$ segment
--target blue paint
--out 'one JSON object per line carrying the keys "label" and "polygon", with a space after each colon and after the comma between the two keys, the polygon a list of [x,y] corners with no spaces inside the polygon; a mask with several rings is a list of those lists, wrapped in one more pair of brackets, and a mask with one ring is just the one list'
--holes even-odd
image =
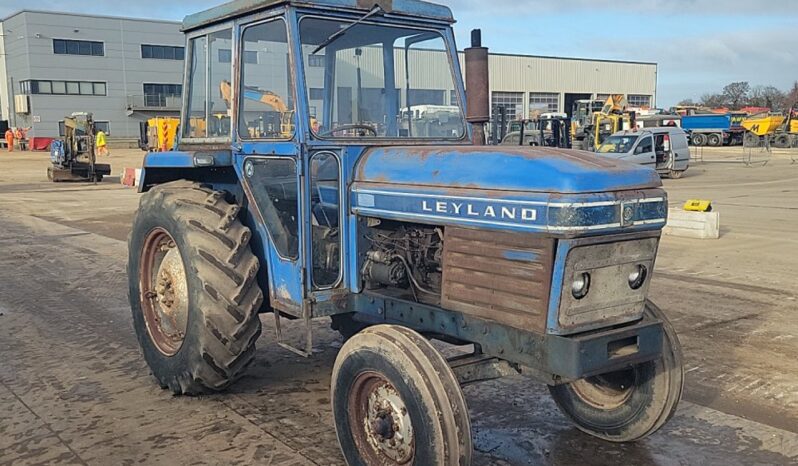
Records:
{"label": "blue paint", "polygon": [[515,250],[509,249],[502,252],[503,257],[509,260],[521,262],[536,262],[540,256],[538,254],[531,251],[521,250]]}
{"label": "blue paint", "polygon": [[358,164],[356,181],[383,184],[400,184],[429,187],[443,187],[488,190],[552,193],[584,193],[653,188],[661,186],[661,181],[655,171],[649,168],[617,160],[611,160],[576,151],[504,146],[475,148],[470,146],[418,147],[420,146],[378,148],[369,150]]}
{"label": "blue paint", "polygon": [[232,154],[230,150],[226,151],[202,151],[201,152],[187,151],[152,152],[147,154],[144,159],[143,168],[196,168],[195,156],[199,154],[206,156],[212,156],[214,159],[214,167],[232,166]]}
{"label": "blue paint", "polygon": [[570,286],[570,279],[566,285],[565,281],[568,277],[564,276],[566,265],[567,256],[573,246],[573,240],[560,240],[557,244],[549,297],[549,304],[547,316],[547,333],[556,333],[559,328],[559,321],[558,321],[560,302],[563,286]]}
{"label": "blue paint", "polygon": [[[653,225],[662,227],[666,221],[667,201],[663,190],[653,189],[638,192],[636,199],[624,199],[613,193],[559,196],[537,193],[502,193],[489,195],[483,190],[459,190],[451,194],[444,190],[419,186],[397,186],[387,185],[382,189],[372,188],[373,184],[357,182],[352,188],[351,209],[356,214],[437,225],[469,226],[490,229],[501,229],[531,233],[571,234],[598,231],[646,229]],[[624,220],[623,213],[626,209],[630,215]]]}
{"label": "blue paint", "polygon": [[174,151],[172,152],[155,152],[149,153],[144,157],[143,168],[194,168],[194,152]]}
{"label": "blue paint", "polygon": [[741,124],[744,117],[740,116],[742,114],[735,114],[728,113],[724,114],[704,114],[685,116],[681,118],[681,128],[687,131],[708,130],[718,130],[723,131],[738,130],[742,130]]}

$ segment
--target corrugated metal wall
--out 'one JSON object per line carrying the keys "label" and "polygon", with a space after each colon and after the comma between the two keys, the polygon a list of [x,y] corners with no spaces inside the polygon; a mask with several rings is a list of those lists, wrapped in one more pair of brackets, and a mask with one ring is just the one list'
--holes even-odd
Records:
{"label": "corrugated metal wall", "polygon": [[[565,93],[588,94],[630,94],[651,96],[652,105],[656,104],[657,64],[575,59],[491,54],[490,59],[490,86],[492,92],[524,92],[524,108],[528,109],[529,92],[559,93],[559,108],[564,110]],[[439,55],[444,52],[426,50],[411,51],[410,64],[414,81],[411,86],[416,89],[432,89],[449,90],[452,85],[445,62]],[[364,87],[381,86],[382,70],[382,55],[379,48],[365,47],[361,59]],[[404,65],[403,50],[397,49],[394,56],[397,64],[396,87],[404,89]],[[355,81],[356,58],[352,56],[338,56],[351,66],[351,82]],[[460,53],[460,63],[464,64],[464,55]]]}

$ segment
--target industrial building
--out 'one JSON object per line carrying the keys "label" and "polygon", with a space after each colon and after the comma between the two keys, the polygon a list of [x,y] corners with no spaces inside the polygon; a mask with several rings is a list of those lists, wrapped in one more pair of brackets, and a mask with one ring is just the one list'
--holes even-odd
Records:
{"label": "industrial building", "polygon": [[[117,139],[138,138],[140,122],[155,116],[178,115],[181,107],[184,43],[179,22],[25,10],[12,15],[0,22],[0,120],[8,120],[11,126],[31,127],[30,137],[57,138],[63,130],[63,117],[74,112],[93,112],[99,127]],[[538,112],[570,112],[573,102],[578,99],[601,98],[610,94],[625,94],[631,106],[652,108],[656,105],[657,65],[653,63],[582,59],[494,53],[490,56],[491,101],[494,107],[503,105],[510,120]],[[414,91],[424,93],[426,102],[448,106],[453,96],[450,89],[437,88],[434,70],[430,70],[430,78],[423,83],[414,83]],[[307,60],[308,79],[314,79],[314,59]],[[374,99],[380,99],[380,89],[374,89]],[[219,61],[231,56],[220,52]],[[367,80],[363,92],[370,91]],[[318,96],[310,95],[312,105]]]}
{"label": "industrial building", "polygon": [[179,113],[182,97],[183,53],[184,38],[178,22],[97,16],[55,12],[23,11],[5,18],[0,25],[0,78],[4,85],[0,86],[0,113],[12,126],[31,127],[30,137],[59,137],[64,116],[77,112],[92,112],[100,128],[107,130],[113,138],[135,138],[139,132],[139,122],[153,116]]}

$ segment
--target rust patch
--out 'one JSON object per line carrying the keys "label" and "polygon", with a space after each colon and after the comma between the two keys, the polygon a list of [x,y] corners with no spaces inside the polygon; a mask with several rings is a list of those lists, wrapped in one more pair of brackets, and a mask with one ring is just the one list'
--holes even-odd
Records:
{"label": "rust patch", "polygon": [[534,330],[541,333],[545,331],[549,294],[554,256],[554,239],[529,234],[474,230],[463,228],[450,227],[445,230],[443,261],[443,279],[441,304],[444,308],[491,320],[523,330]]}

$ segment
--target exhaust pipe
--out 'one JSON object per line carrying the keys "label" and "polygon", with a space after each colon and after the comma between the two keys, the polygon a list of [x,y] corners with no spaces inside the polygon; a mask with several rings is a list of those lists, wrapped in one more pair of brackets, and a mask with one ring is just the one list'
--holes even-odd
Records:
{"label": "exhaust pipe", "polygon": [[467,121],[472,125],[472,144],[477,145],[486,145],[485,126],[490,121],[489,89],[489,79],[488,48],[482,47],[481,30],[476,29],[471,31],[471,47],[465,50],[466,87],[467,101]]}

